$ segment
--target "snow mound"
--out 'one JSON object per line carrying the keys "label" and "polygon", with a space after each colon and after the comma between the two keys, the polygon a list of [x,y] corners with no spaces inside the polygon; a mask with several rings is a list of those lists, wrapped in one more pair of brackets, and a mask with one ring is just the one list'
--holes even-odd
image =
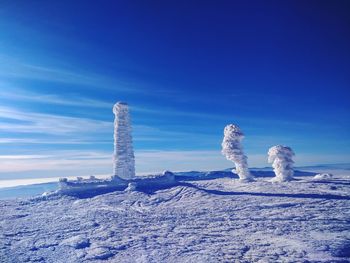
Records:
{"label": "snow mound", "polygon": [[77,235],[79,236],[75,236],[66,239],[61,242],[61,245],[64,245],[72,247],[76,249],[82,249],[90,246],[90,242],[89,239],[84,236],[83,236]]}
{"label": "snow mound", "polygon": [[89,250],[88,250],[86,258],[90,260],[104,260],[109,258],[115,255],[111,252],[109,247],[95,247],[97,248],[93,248]]}
{"label": "snow mound", "polygon": [[322,173],[315,175],[313,178],[313,179],[318,180],[324,180],[331,179],[333,178],[333,174],[329,173]]}

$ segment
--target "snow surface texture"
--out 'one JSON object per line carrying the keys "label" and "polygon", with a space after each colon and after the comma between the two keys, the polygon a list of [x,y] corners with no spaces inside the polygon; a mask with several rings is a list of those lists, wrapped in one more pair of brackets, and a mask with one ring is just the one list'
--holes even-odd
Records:
{"label": "snow surface texture", "polygon": [[114,170],[113,172],[114,176],[118,176],[124,179],[133,179],[135,176],[135,164],[133,148],[132,143],[131,126],[128,105],[122,102],[119,102],[114,105],[113,110],[114,115],[115,113],[114,128]]}
{"label": "snow surface texture", "polygon": [[222,153],[226,158],[234,163],[237,169],[232,171],[238,174],[241,180],[249,181],[253,178],[249,171],[247,161],[247,157],[248,156],[244,155],[241,143],[244,137],[243,133],[238,126],[233,124],[230,124],[225,127],[224,132],[224,138],[222,144]]}
{"label": "snow surface texture", "polygon": [[293,173],[294,175],[293,166],[294,162],[292,159],[294,155],[295,155],[293,151],[290,147],[279,145],[270,148],[268,152],[268,161],[270,164],[271,162],[274,169],[276,176],[273,180],[273,181],[280,182],[284,182],[289,181],[293,179]]}
{"label": "snow surface texture", "polygon": [[117,191],[88,198],[80,198],[69,196],[41,197],[29,199],[0,201],[0,262],[44,262],[48,263],[95,262],[216,262],[350,262],[350,230],[349,226],[350,210],[350,178],[340,173],[328,181],[313,181],[314,173],[298,177],[299,181],[293,181],[280,184],[271,184],[268,177],[259,177],[259,172],[254,173],[257,181],[248,184],[222,176],[233,174],[228,172],[196,173],[192,172],[177,174],[178,185],[164,189],[151,191],[144,188],[137,191],[131,186],[125,191]]}

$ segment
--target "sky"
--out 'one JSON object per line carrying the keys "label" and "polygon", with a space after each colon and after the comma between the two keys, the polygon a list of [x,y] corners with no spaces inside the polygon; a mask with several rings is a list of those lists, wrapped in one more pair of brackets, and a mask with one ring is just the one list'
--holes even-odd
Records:
{"label": "sky", "polygon": [[0,0],[0,180],[99,174],[111,174],[113,146],[113,103],[125,100],[130,106],[137,173],[189,170],[217,170],[234,166],[220,154],[224,126],[230,123],[238,124],[245,134],[243,145],[250,167],[267,167],[267,151],[272,145],[282,144],[292,147],[296,154],[296,166],[326,163],[350,163],[350,28],[350,1],[166,1],[12,1]]}

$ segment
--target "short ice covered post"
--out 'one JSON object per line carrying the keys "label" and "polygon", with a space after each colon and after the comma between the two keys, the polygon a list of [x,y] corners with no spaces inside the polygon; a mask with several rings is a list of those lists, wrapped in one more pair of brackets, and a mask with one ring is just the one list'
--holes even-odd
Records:
{"label": "short ice covered post", "polygon": [[117,102],[113,108],[113,113],[115,114],[114,127],[114,146],[113,165],[114,163],[113,172],[113,178],[119,177],[126,180],[135,178],[135,166],[134,153],[132,144],[131,125],[128,106],[127,103],[121,102]]}

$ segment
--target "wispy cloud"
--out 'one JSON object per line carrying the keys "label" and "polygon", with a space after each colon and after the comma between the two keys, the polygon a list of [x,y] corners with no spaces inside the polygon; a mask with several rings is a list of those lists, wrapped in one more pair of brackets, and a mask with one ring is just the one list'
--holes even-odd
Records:
{"label": "wispy cloud", "polygon": [[[112,135],[113,131],[113,120],[111,115],[111,121],[103,121],[94,119],[79,117],[71,117],[53,114],[47,114],[27,111],[24,109],[0,106],[0,123],[1,121],[0,130],[7,135],[0,136],[0,143],[5,144],[13,144],[17,145],[30,144],[68,145],[89,144],[108,144],[112,145],[113,139]],[[217,143],[219,149],[222,133],[209,133],[193,131],[188,129],[181,131],[180,127],[173,128],[171,125],[167,128],[163,129],[153,126],[133,124],[134,143],[155,142],[154,148],[158,148],[163,147],[177,149],[186,149],[189,142],[195,147],[208,147],[212,149],[213,144]],[[251,136],[245,144],[250,148],[268,147],[274,144],[281,143],[293,142],[292,138],[269,136]],[[159,144],[164,141],[167,145]]]}
{"label": "wispy cloud", "polygon": [[0,155],[0,160],[18,160],[35,159],[40,159],[50,157],[47,155]]}
{"label": "wispy cloud", "polygon": [[[96,145],[97,144],[110,144],[111,146],[113,139],[111,135],[110,139],[107,139],[103,140],[99,138],[92,138],[94,137],[86,138],[69,138],[65,137],[63,138],[55,137],[50,139],[46,138],[45,139],[41,138],[0,138],[0,143],[3,144],[14,144],[18,145],[33,144],[38,144],[59,145],[73,145],[92,144]],[[152,138],[145,138],[142,140],[152,140]],[[87,133],[83,136],[86,137]]]}
{"label": "wispy cloud", "polygon": [[56,175],[61,172],[64,175],[74,175],[75,171],[79,175],[86,173],[86,175],[96,173],[106,172],[112,168],[112,159],[111,155],[101,157],[101,153],[94,156],[86,156],[85,152],[80,150],[79,155],[71,154],[67,152],[40,156],[36,155],[16,155],[8,156],[10,155],[0,156],[0,174],[18,173],[18,178],[25,177],[25,172],[31,172],[46,171],[48,176],[49,174]]}
{"label": "wispy cloud", "polygon": [[19,121],[16,123],[7,123],[3,122],[0,127],[0,130],[4,131],[22,133],[32,133],[55,134],[65,135],[71,133],[77,133],[81,132],[84,133],[87,131],[91,132],[110,131],[112,130],[113,124],[110,122],[83,118],[71,117],[50,114],[36,113],[23,111],[8,107],[0,107],[0,118],[2,118]]}
{"label": "wispy cloud", "polygon": [[[0,118],[2,118],[0,127],[0,131],[10,133],[23,134],[23,136],[10,137],[8,136],[0,138],[0,143],[13,144],[69,144],[92,143],[108,143],[112,144],[113,120],[109,121],[104,121],[78,117],[73,117],[51,114],[37,113],[11,107],[0,106]],[[134,142],[155,141],[182,141],[191,139],[202,140],[207,140],[214,137],[212,135],[204,134],[199,134],[195,132],[182,132],[177,130],[167,129],[161,129],[146,125],[133,125]],[[26,134],[46,135],[41,137],[26,137]]]}
{"label": "wispy cloud", "polygon": [[[59,105],[70,106],[82,107],[87,108],[87,107],[98,108],[112,108],[111,103],[106,102],[99,100],[78,96],[71,95],[69,96],[60,96],[53,94],[44,94],[35,92],[31,92],[18,88],[12,86],[14,85],[7,83],[0,83],[0,97],[3,101],[4,99],[14,101],[24,101],[37,103],[42,104],[42,103],[47,104]],[[12,90],[10,92],[4,90]]]}
{"label": "wispy cloud", "polygon": [[[82,175],[105,173],[110,173],[112,165],[112,152],[75,150],[69,151],[56,151],[46,152],[41,155],[34,154],[8,155],[0,155],[0,179],[2,174],[16,173],[19,179],[29,172],[37,175],[46,170],[45,178],[49,175],[56,176],[60,173],[62,176],[75,175],[73,174]],[[175,171],[188,170],[199,170],[222,169],[231,165],[226,161],[219,151],[155,151],[136,151],[136,168],[138,173],[143,173],[160,172],[166,169]]]}
{"label": "wispy cloud", "polygon": [[53,82],[77,85],[88,87],[100,88],[117,90],[125,92],[135,92],[140,93],[142,90],[137,89],[128,83],[111,77],[98,74],[91,72],[87,72],[69,69],[56,68],[51,66],[31,64],[27,62],[23,62],[19,59],[15,59],[12,57],[0,55],[0,77],[8,79],[31,79],[35,80]]}
{"label": "wispy cloud", "polygon": [[[309,128],[314,127],[314,123],[310,122],[295,121],[280,119],[276,119],[244,117],[225,113],[198,112],[194,111],[182,110],[178,108],[164,107],[153,107],[138,105],[130,105],[131,114],[141,114],[156,118],[161,117],[181,117],[190,118],[196,120],[214,120],[224,122],[240,122],[248,124],[254,124],[254,127],[264,126],[267,124],[282,126],[286,126],[296,128],[300,128],[304,127]],[[13,101],[26,101],[41,104],[72,106],[83,108],[92,108],[111,109],[113,105],[113,102],[109,102],[71,94],[62,95],[52,94],[44,94],[36,92],[30,92],[22,88],[17,87],[7,82],[0,82],[0,99],[4,100],[5,99]],[[12,90],[10,92],[5,90]]]}

